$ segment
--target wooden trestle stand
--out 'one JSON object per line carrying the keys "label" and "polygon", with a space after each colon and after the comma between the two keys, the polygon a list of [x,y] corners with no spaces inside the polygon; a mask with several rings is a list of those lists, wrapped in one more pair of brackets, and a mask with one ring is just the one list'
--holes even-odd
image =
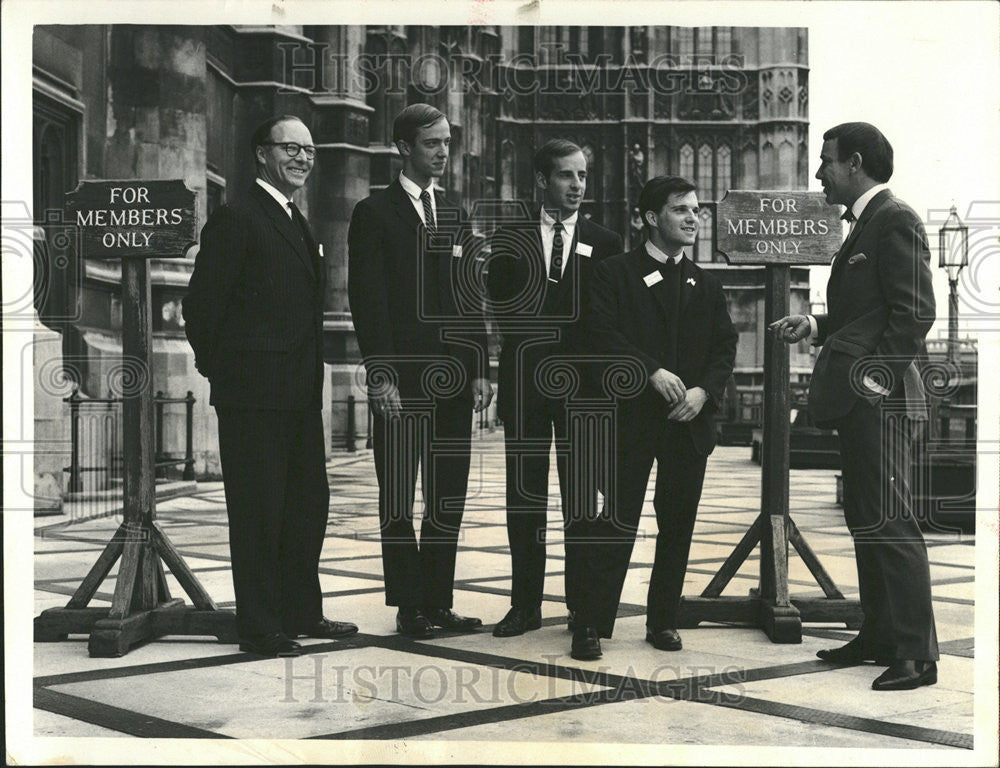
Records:
{"label": "wooden trestle stand", "polygon": [[[789,313],[791,264],[828,264],[841,242],[841,224],[837,214],[825,203],[821,193],[770,191],[730,191],[717,207],[716,226],[718,248],[731,264],[765,264],[764,412],[763,419],[761,512],[700,596],[681,598],[679,628],[692,628],[703,622],[738,623],[762,628],[773,643],[801,643],[802,622],[843,622],[850,630],[859,628],[864,617],[858,600],[845,598],[789,516],[790,367],[788,346],[765,328]],[[824,592],[824,597],[798,597],[788,594],[788,546],[790,542]],[[759,542],[760,546],[760,584],[745,597],[725,597],[721,594]]]}
{"label": "wooden trestle stand", "polygon": [[[39,642],[65,640],[69,634],[89,633],[89,654],[93,657],[120,657],[139,644],[166,635],[212,635],[222,642],[237,642],[235,614],[218,608],[155,520],[154,454],[149,259],[181,257],[195,238],[194,195],[181,181],[85,181],[67,196],[67,208],[81,231],[81,258],[122,258],[123,398],[123,521],[66,606],[43,611],[34,621],[34,640]],[[87,607],[98,589],[118,560],[120,565],[110,608]],[[170,595],[163,564],[167,566],[193,602],[193,607]]]}

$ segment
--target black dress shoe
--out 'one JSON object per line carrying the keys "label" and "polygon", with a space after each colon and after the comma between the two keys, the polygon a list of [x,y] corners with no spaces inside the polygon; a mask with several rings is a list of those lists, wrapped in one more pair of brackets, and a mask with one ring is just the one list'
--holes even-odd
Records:
{"label": "black dress shoe", "polygon": [[282,633],[275,632],[259,637],[241,639],[239,643],[239,650],[262,656],[273,657],[298,657],[301,653],[301,645]]}
{"label": "black dress shoe", "polygon": [[313,638],[335,639],[352,635],[358,632],[358,626],[349,622],[334,621],[323,618],[315,624],[300,631],[298,634]]}
{"label": "black dress shoe", "polygon": [[656,631],[647,628],[646,641],[652,644],[655,648],[665,651],[678,651],[682,649],[682,642],[681,638],[676,630],[669,628]]}
{"label": "black dress shoe", "polygon": [[817,657],[825,661],[838,664],[858,664],[868,661],[874,661],[880,664],[890,665],[891,660],[881,656],[877,656],[873,653],[864,649],[858,639],[853,639],[843,646],[836,648],[817,651]]}
{"label": "black dress shoe", "polygon": [[446,629],[459,631],[470,630],[481,626],[482,622],[480,618],[466,617],[459,615],[450,609],[442,608],[424,610],[424,614],[432,625]]}
{"label": "black dress shoe", "polygon": [[532,609],[528,609],[517,607],[512,607],[503,619],[494,626],[493,633],[494,637],[511,637],[521,635],[530,630],[535,630],[541,628],[541,619],[540,606]]}
{"label": "black dress shoe", "polygon": [[571,652],[571,658],[578,660],[594,660],[600,658],[602,655],[600,640],[597,630],[591,627],[578,627],[574,632],[572,641]]}
{"label": "black dress shoe", "polygon": [[935,661],[909,660],[898,660],[893,662],[880,676],[873,681],[872,688],[877,691],[911,690],[922,686],[935,684],[937,680],[937,667]]}
{"label": "black dress shoe", "polygon": [[400,607],[397,614],[396,623],[397,632],[403,635],[419,639],[425,639],[434,637],[434,630],[430,620],[417,608]]}

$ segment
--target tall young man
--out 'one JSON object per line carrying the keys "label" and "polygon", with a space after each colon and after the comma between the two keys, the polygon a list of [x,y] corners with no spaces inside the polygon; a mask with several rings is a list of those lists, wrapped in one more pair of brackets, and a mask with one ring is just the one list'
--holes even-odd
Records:
{"label": "tall young man", "polygon": [[577,369],[588,348],[585,339],[585,321],[588,314],[589,288],[597,263],[623,249],[620,236],[579,215],[587,186],[587,160],[581,148],[568,140],[555,139],[543,144],[534,157],[535,180],[543,201],[529,220],[500,227],[493,236],[487,286],[503,342],[499,358],[498,414],[505,425],[507,523],[512,565],[511,609],[492,632],[499,637],[515,636],[540,627],[546,552],[546,517],[550,451],[555,438],[565,540],[565,596],[571,619],[581,598],[582,578],[576,540],[580,522],[596,502],[596,484],[577,481],[594,476],[578,465],[586,458],[578,441],[569,438],[566,394],[546,384],[546,366],[566,365],[583,381],[587,375]]}
{"label": "tall young man", "polygon": [[[494,395],[488,377],[488,353],[483,317],[462,307],[479,306],[475,297],[465,296],[463,260],[473,258],[465,212],[434,189],[444,170],[450,153],[451,131],[445,115],[428,104],[413,104],[404,109],[394,120],[393,137],[403,161],[402,174],[385,189],[376,192],[356,205],[349,228],[349,299],[359,347],[366,366],[369,396],[374,412],[372,431],[378,489],[386,605],[397,607],[396,628],[401,634],[416,638],[433,637],[435,626],[451,630],[469,630],[482,624],[480,619],[458,615],[452,609],[456,549],[466,495],[470,458],[472,412],[486,408]],[[425,511],[418,540],[412,521],[417,470],[421,472]]]}

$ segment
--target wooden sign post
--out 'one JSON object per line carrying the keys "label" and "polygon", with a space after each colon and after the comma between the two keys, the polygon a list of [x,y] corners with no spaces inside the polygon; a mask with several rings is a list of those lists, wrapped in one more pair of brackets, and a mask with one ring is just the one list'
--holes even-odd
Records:
{"label": "wooden sign post", "polygon": [[[680,627],[696,627],[701,621],[736,622],[762,627],[773,643],[801,643],[801,622],[843,622],[850,628],[859,628],[863,615],[859,601],[845,599],[789,516],[790,365],[788,345],[765,330],[764,393],[761,512],[699,598],[681,598]],[[842,229],[839,216],[825,201],[822,192],[730,191],[719,204],[716,217],[717,246],[731,264],[765,265],[765,326],[790,313],[790,265],[828,264],[842,243]],[[788,594],[788,545],[790,541],[824,592],[825,598],[799,598]],[[760,583],[747,597],[721,597],[721,593],[759,542],[760,546]]]}
{"label": "wooden sign post", "polygon": [[[211,635],[224,642],[236,642],[235,613],[219,610],[171,542],[155,522],[155,494],[149,258],[180,258],[196,240],[195,195],[180,181],[84,181],[67,196],[67,210],[73,223],[80,228],[81,258],[122,259],[122,354],[126,375],[123,390],[123,522],[65,607],[44,610],[34,621],[35,641],[62,641],[69,633],[89,633],[89,652],[92,657],[124,656],[134,645],[165,635]],[[120,563],[111,608],[89,608],[88,604],[118,559]],[[170,596],[163,566],[164,562],[194,603],[193,608]]]}

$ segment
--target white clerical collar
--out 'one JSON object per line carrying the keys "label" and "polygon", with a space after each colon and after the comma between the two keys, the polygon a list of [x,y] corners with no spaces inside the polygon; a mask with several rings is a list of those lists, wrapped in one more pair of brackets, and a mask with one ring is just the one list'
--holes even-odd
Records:
{"label": "white clerical collar", "polygon": [[288,204],[292,199],[283,194],[275,187],[269,183],[258,177],[256,180],[257,184],[259,185],[274,198],[290,218],[292,214]]}
{"label": "white clerical collar", "polygon": [[[648,254],[650,256],[655,260],[665,265],[670,257],[649,240],[646,240],[645,247]],[[672,258],[675,265],[680,263],[684,256],[683,250],[681,252]]]}
{"label": "white clerical collar", "polygon": [[[543,206],[541,209],[541,224],[547,227],[552,227],[555,225],[556,221],[546,210]],[[560,220],[564,227],[568,229],[574,227],[578,218],[578,210],[568,217]]]}
{"label": "white clerical collar", "polygon": [[855,220],[859,219],[868,204],[877,194],[883,190],[888,189],[888,184],[877,184],[860,196],[854,203],[851,209],[854,216]]}
{"label": "white clerical collar", "polygon": [[[407,177],[403,172],[400,172],[399,177],[400,184],[409,196],[416,201],[420,201],[420,196],[424,190],[415,182]],[[430,194],[432,203],[434,202],[433,185],[433,181],[428,185],[427,190]]]}

